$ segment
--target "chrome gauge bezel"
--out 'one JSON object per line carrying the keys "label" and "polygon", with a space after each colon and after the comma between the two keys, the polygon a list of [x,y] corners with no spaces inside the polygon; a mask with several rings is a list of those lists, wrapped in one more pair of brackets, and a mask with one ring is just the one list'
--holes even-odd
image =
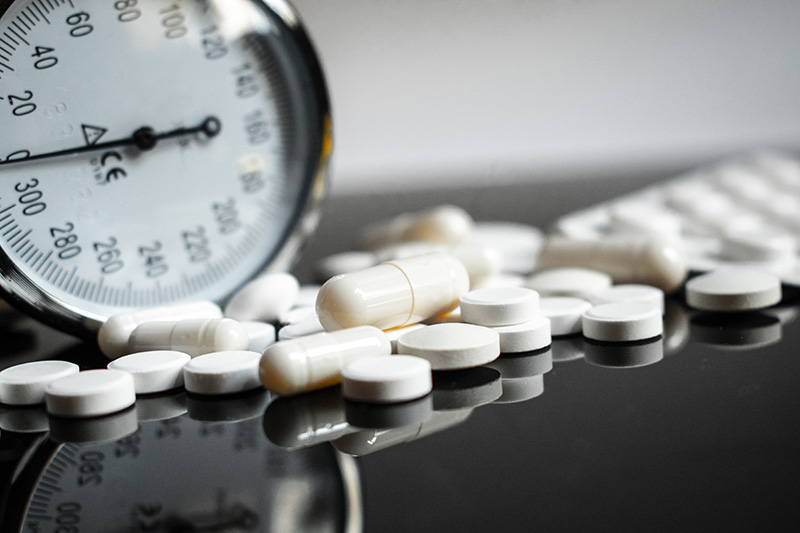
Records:
{"label": "chrome gauge bezel", "polygon": [[[293,111],[302,106],[304,114],[301,118],[313,139],[302,143],[307,153],[298,161],[291,162],[299,169],[286,174],[299,176],[303,181],[302,189],[286,230],[269,257],[265,257],[259,271],[287,270],[299,253],[305,240],[313,232],[319,218],[321,204],[327,188],[327,167],[331,149],[331,111],[323,72],[312,44],[293,7],[285,0],[247,0],[257,5],[282,34],[280,41],[263,41],[266,46],[274,46],[276,42],[282,47],[279,52],[285,55],[278,60],[282,83],[287,84]],[[90,338],[107,317],[83,310],[78,299],[73,302],[57,297],[30,279],[4,249],[0,249],[0,294],[11,304],[50,326],[80,336]],[[240,279],[237,286],[225,287],[225,293],[214,298],[221,303],[249,280]],[[0,1],[0,17],[4,16],[14,1]]]}

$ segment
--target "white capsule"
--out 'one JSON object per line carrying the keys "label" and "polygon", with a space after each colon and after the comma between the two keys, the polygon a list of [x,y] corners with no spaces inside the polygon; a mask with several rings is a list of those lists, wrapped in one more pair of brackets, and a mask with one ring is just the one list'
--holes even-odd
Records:
{"label": "white capsule", "polygon": [[295,277],[287,273],[272,273],[263,275],[246,284],[233,296],[225,307],[224,312],[225,317],[241,321],[254,321],[275,322],[292,307],[298,297],[299,289],[299,283]]}
{"label": "white capsule", "polygon": [[321,259],[314,265],[315,277],[321,281],[325,281],[333,276],[356,271],[373,266],[379,262],[375,254],[365,251],[344,251]]}
{"label": "white capsule", "polygon": [[616,283],[639,283],[656,286],[668,293],[680,287],[687,274],[686,258],[682,250],[672,243],[651,238],[633,236],[626,238],[611,238],[596,240],[570,240],[556,237],[549,240],[542,249],[539,259],[539,268],[544,269],[568,266],[591,268],[610,274]]}
{"label": "white capsule", "polygon": [[196,318],[222,318],[222,311],[218,305],[209,301],[198,301],[181,304],[143,309],[136,311],[115,315],[108,318],[98,331],[98,343],[101,350],[109,359],[114,359],[128,353],[128,344],[131,333],[139,325],[146,322],[167,321]]}
{"label": "white capsule", "polygon": [[322,325],[329,331],[369,324],[383,330],[419,322],[428,318],[448,312],[458,305],[458,299],[469,290],[469,277],[462,263],[450,255],[437,253],[384,263],[358,272],[337,276],[327,281],[320,290],[316,305],[317,314]]}
{"label": "white capsule", "polygon": [[173,350],[187,353],[193,357],[211,352],[241,350],[246,350],[249,346],[249,337],[247,329],[235,320],[226,318],[222,319],[191,319],[172,322],[151,322],[142,324],[136,327],[130,337],[128,348],[128,353],[157,350]]}
{"label": "white capsule", "polygon": [[340,330],[330,333],[326,332],[275,343],[265,350],[260,362],[260,376],[263,383],[269,390],[281,395],[291,395],[334,385],[340,382],[342,369],[350,362],[361,358],[391,354],[391,343],[383,332],[375,327],[364,326]]}
{"label": "white capsule", "polygon": [[571,297],[544,297],[540,299],[540,314],[550,320],[551,336],[571,335],[581,332],[582,322],[581,323],[583,313],[592,307],[588,301],[582,299]]}
{"label": "white capsule", "polygon": [[408,241],[427,241],[446,244],[454,244],[465,241],[471,234],[473,227],[473,221],[467,212],[458,207],[450,205],[443,205],[424,211],[404,214],[393,219],[376,223],[365,230],[359,242],[362,249],[371,250],[397,242]]}

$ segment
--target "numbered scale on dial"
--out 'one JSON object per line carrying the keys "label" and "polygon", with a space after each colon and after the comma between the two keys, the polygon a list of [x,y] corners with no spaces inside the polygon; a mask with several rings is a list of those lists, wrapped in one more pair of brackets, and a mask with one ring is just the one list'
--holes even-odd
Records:
{"label": "numbered scale on dial", "polygon": [[290,6],[279,0],[21,0],[0,4],[0,284],[4,298],[54,326],[78,334],[90,334],[109,315],[130,309],[198,299],[222,300],[263,268],[285,268],[316,221],[316,210],[324,190],[324,169],[330,150],[329,111],[323,77],[309,41]]}

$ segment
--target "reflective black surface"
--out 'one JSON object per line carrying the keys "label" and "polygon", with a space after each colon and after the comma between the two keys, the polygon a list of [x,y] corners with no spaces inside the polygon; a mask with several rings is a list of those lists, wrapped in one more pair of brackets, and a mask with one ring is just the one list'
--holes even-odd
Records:
{"label": "reflective black surface", "polygon": [[[790,289],[780,306],[762,312],[730,315],[689,312],[677,294],[668,303],[663,338],[624,346],[585,342],[580,336],[556,339],[550,349],[509,356],[476,370],[436,374],[434,392],[421,401],[391,409],[372,409],[342,400],[336,387],[292,398],[271,399],[265,394],[239,396],[222,403],[177,394],[137,401],[135,416],[122,412],[113,423],[53,428],[40,410],[1,410],[0,443],[4,526],[15,523],[29,495],[23,488],[37,486],[31,473],[46,467],[55,447],[75,451],[79,466],[65,466],[71,488],[97,472],[96,450],[113,459],[100,461],[110,476],[125,480],[112,490],[91,494],[100,501],[83,506],[83,524],[101,523],[121,505],[133,505],[138,529],[119,526],[109,531],[272,531],[345,529],[347,490],[364,508],[358,511],[366,531],[796,531],[800,525],[800,363],[798,359],[800,298]],[[449,193],[334,199],[297,274],[305,278],[315,258],[348,247],[362,222],[447,201],[467,207],[478,220],[520,220],[544,227],[554,216],[596,201],[579,182],[553,186],[463,190]],[[106,364],[95,349],[9,312],[2,316],[3,367],[27,360],[56,357],[82,361],[84,368]],[[155,495],[167,492],[183,511],[153,526]],[[356,495],[337,456],[355,456],[361,479],[361,496]],[[600,191],[613,196],[632,184],[615,180]],[[164,448],[175,427],[181,428],[182,448]],[[28,512],[45,510],[40,500]],[[52,501],[71,502],[53,492]],[[85,527],[74,531],[107,531]]]}

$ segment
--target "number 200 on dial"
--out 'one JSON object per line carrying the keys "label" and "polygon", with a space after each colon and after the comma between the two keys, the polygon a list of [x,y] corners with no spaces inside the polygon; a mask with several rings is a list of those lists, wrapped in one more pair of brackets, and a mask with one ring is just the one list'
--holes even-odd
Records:
{"label": "number 200 on dial", "polygon": [[0,0],[0,289],[6,299],[52,325],[77,334],[89,334],[109,315],[131,309],[198,299],[222,300],[263,268],[285,268],[313,224],[324,187],[324,169],[330,151],[329,110],[323,77],[310,43],[291,6],[280,0]]}

